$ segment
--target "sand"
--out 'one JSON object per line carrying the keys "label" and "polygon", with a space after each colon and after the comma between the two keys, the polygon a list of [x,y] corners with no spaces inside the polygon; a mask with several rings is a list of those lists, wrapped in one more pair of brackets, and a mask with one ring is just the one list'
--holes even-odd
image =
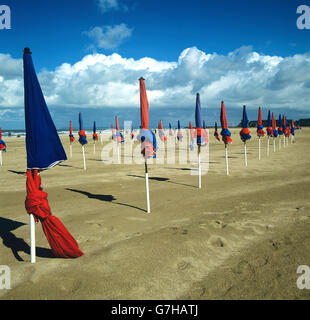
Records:
{"label": "sand", "polygon": [[37,263],[31,265],[29,251],[29,219],[24,207],[26,178],[25,173],[26,159],[24,138],[6,138],[8,153],[3,155],[3,165],[0,169],[0,265],[8,265],[11,270],[11,290],[0,289],[0,299],[274,299],[309,299],[310,291],[297,289],[296,282],[299,276],[296,272],[298,265],[310,265],[310,203],[309,190],[310,186],[309,127],[296,132],[296,142],[278,150],[278,140],[276,154],[270,144],[270,157],[266,156],[266,137],[261,139],[262,153],[259,162],[256,132],[252,127],[252,139],[248,144],[248,167],[244,167],[242,143],[238,135],[239,129],[232,129],[233,144],[229,146],[229,164],[230,176],[225,175],[224,143],[215,143],[212,129],[209,150],[210,165],[208,173],[202,176],[202,189],[197,188],[198,178],[189,171],[196,164],[149,164],[151,213],[146,214],[144,164],[109,164],[101,161],[101,149],[109,142],[98,143],[94,155],[92,140],[86,148],[87,171],[83,170],[81,147],[76,141],[73,145],[73,157],[69,158],[69,143],[67,135],[61,138],[69,159],[50,170],[42,172],[42,184],[48,195],[49,203],[53,213],[61,220],[78,242],[85,255],[76,259],[65,259],[53,258],[39,222],[36,226]]}

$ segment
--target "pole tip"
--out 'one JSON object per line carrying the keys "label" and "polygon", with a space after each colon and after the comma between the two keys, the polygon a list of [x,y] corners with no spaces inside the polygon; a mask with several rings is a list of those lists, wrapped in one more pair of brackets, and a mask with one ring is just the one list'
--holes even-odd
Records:
{"label": "pole tip", "polygon": [[146,80],[142,77],[140,77],[139,80]]}
{"label": "pole tip", "polygon": [[29,47],[25,47],[24,49],[24,53],[27,54],[32,54],[32,52],[31,52]]}

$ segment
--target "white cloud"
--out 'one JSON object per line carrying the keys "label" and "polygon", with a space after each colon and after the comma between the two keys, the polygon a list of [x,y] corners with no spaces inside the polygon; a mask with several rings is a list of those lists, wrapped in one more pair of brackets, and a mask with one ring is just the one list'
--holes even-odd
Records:
{"label": "white cloud", "polygon": [[[222,99],[228,107],[241,107],[244,103],[250,108],[264,107],[275,108],[294,108],[300,110],[309,110],[310,92],[310,53],[301,54],[288,57],[281,57],[264,55],[253,51],[252,47],[242,47],[226,55],[220,55],[216,53],[206,53],[194,47],[183,50],[177,61],[158,61],[149,57],[136,60],[132,58],[126,58],[114,53],[110,55],[98,54],[91,54],[74,64],[64,63],[52,71],[43,70],[38,75],[48,106],[93,107],[139,107],[139,89],[138,80],[142,75],[145,79],[150,106],[155,107],[195,107],[195,92],[200,92],[202,106],[206,108],[219,106]],[[23,94],[22,61],[14,59],[10,55],[0,55],[0,108],[23,106]]]}
{"label": "white cloud", "polygon": [[132,29],[128,28],[126,24],[122,23],[121,24],[112,26],[105,26],[101,27],[97,26],[88,31],[86,31],[82,34],[85,34],[95,42],[95,46],[99,48],[108,49],[115,49],[120,46],[123,41],[128,38],[132,36]]}
{"label": "white cloud", "polygon": [[106,13],[106,12],[114,10],[117,11],[121,10],[124,11],[128,11],[128,6],[125,4],[120,0],[97,0],[98,5],[102,13]]}

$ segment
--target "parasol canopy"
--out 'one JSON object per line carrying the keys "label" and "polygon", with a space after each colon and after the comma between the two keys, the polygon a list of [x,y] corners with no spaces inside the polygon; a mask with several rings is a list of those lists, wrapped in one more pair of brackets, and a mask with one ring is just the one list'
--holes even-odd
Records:
{"label": "parasol canopy", "polygon": [[278,133],[279,135],[283,135],[284,134],[283,130],[283,126],[281,116],[281,114],[279,114],[278,129]]}
{"label": "parasol canopy", "polygon": [[67,157],[48,109],[39,83],[37,77],[32,60],[31,53],[29,48],[25,48],[23,56],[24,74],[24,88],[25,116],[26,138],[27,164],[27,169],[38,169],[42,170],[53,167],[60,162],[67,160]]}
{"label": "parasol canopy", "polygon": [[221,104],[221,113],[220,117],[222,129],[221,131],[222,139],[225,144],[229,144],[232,143],[231,134],[229,130],[228,129],[227,119],[226,115],[226,111],[224,103],[224,101],[222,101]]}
{"label": "parasol canopy", "polygon": [[201,111],[200,96],[198,92],[196,95],[196,100],[195,115],[196,133],[197,140],[197,144],[198,146],[202,146],[204,143],[202,135],[202,122]]}
{"label": "parasol canopy", "polygon": [[94,141],[98,141],[98,136],[96,132],[96,123],[94,120],[93,129],[93,139]]}
{"label": "parasol canopy", "polygon": [[2,151],[6,152],[6,145],[4,141],[3,139],[2,141],[2,137],[1,126],[0,128],[0,151]]}
{"label": "parasol canopy", "polygon": [[178,119],[178,127],[177,138],[181,143],[183,138],[183,137],[180,124],[180,122]]}
{"label": "parasol canopy", "polygon": [[70,142],[74,142],[75,140],[72,129],[72,123],[70,119],[69,128],[69,138]]}
{"label": "parasol canopy", "polygon": [[162,141],[166,141],[167,139],[164,133],[162,121],[160,119],[158,126],[159,132],[159,136]]}
{"label": "parasol canopy", "polygon": [[149,122],[149,107],[146,90],[144,80],[145,79],[141,77],[139,80],[140,92],[140,107],[141,123],[141,127],[140,132],[137,138],[141,143],[141,152],[145,159],[152,158],[156,158],[157,145],[156,138],[155,134],[148,128]]}
{"label": "parasol canopy", "polygon": [[262,137],[266,134],[264,130],[263,129],[262,116],[262,112],[261,107],[259,107],[258,112],[258,118],[257,133],[258,137]]}
{"label": "parasol canopy", "polygon": [[217,122],[215,122],[215,127],[214,136],[216,139],[216,140],[220,141],[220,139],[218,131]]}
{"label": "parasol canopy", "polygon": [[246,141],[251,139],[250,130],[249,132],[248,125],[248,119],[247,114],[246,107],[244,104],[243,109],[242,124],[242,128],[240,132],[240,137],[243,142],[247,142]]}
{"label": "parasol canopy", "polygon": [[79,133],[78,131],[79,137],[79,141],[82,146],[83,146],[88,143],[87,140],[87,138],[85,132],[83,128],[83,124],[82,115],[80,111],[79,114]]}
{"label": "parasol canopy", "polygon": [[267,128],[267,135],[270,137],[274,136],[273,135],[272,123],[270,109],[268,112]]}
{"label": "parasol canopy", "polygon": [[275,139],[278,135],[278,130],[276,128],[276,122],[275,117],[273,112],[272,114],[272,124],[273,136]]}
{"label": "parasol canopy", "polygon": [[194,148],[195,133],[194,130],[192,126],[191,122],[189,122],[190,132],[190,148],[193,152]]}

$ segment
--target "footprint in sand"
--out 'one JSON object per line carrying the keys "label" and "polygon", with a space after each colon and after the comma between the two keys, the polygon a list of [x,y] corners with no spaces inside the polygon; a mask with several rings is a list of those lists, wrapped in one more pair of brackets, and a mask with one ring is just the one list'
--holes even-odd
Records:
{"label": "footprint in sand", "polygon": [[180,270],[184,270],[192,266],[191,265],[190,263],[185,261],[182,261],[177,264],[177,269]]}
{"label": "footprint in sand", "polygon": [[209,244],[210,242],[211,246],[215,247],[219,247],[220,248],[225,246],[225,240],[222,238],[218,236],[211,236],[210,240],[209,238]]}

